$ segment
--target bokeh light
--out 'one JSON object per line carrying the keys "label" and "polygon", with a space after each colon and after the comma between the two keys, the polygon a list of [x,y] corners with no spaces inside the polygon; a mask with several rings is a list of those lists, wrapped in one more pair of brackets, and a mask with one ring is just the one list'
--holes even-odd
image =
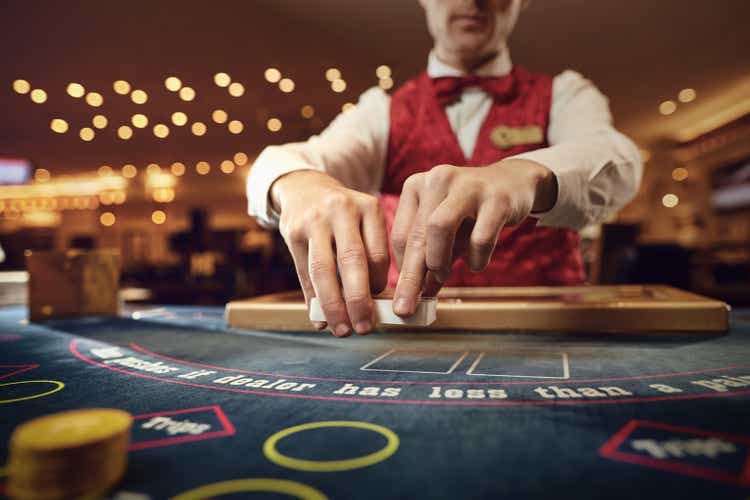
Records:
{"label": "bokeh light", "polygon": [[305,105],[300,108],[300,113],[303,118],[308,119],[312,118],[315,114],[315,110],[313,106],[309,105]]}
{"label": "bokeh light", "polygon": [[230,77],[227,73],[221,72],[214,74],[214,81],[217,86],[222,87],[226,87],[230,85],[231,79]]}
{"label": "bokeh light", "polygon": [[676,207],[679,203],[679,199],[677,195],[670,193],[666,193],[662,198],[662,203],[664,207],[668,208],[672,208]]}
{"label": "bokeh light", "polygon": [[34,174],[34,180],[41,183],[49,181],[51,177],[51,173],[47,169],[41,168],[37,168]]}
{"label": "bokeh light", "polygon": [[272,67],[265,69],[264,76],[267,82],[272,83],[278,83],[281,78],[281,72],[277,69]]}
{"label": "bokeh light", "polygon": [[132,116],[131,121],[134,127],[139,128],[143,128],[147,127],[149,122],[147,117],[145,115],[141,114],[136,114]]}
{"label": "bokeh light", "polygon": [[99,194],[99,200],[102,205],[111,205],[115,202],[114,201],[113,193],[109,191],[105,191]]}
{"label": "bokeh light", "polygon": [[93,129],[89,127],[85,127],[80,130],[79,135],[82,140],[86,142],[89,142],[93,140],[95,136],[95,133]]}
{"label": "bokeh light", "polygon": [[337,79],[331,82],[331,89],[335,92],[340,93],[345,91],[347,85],[345,81],[342,79]]}
{"label": "bokeh light", "polygon": [[689,173],[687,169],[683,167],[678,167],[674,169],[673,168],[672,175],[673,180],[680,182],[685,180],[689,177]]}
{"label": "bokeh light", "polygon": [[119,205],[125,203],[127,195],[126,195],[125,191],[121,190],[120,190],[113,192],[113,200],[114,204]]}
{"label": "bokeh light", "polygon": [[108,124],[108,119],[103,115],[95,115],[92,120],[92,123],[95,128],[100,129],[106,128]]}
{"label": "bokeh light", "polygon": [[165,212],[161,210],[156,210],[152,212],[151,218],[153,223],[159,225],[164,224],[162,223],[166,222],[167,217]]}
{"label": "bokeh light", "polygon": [[241,121],[237,120],[233,120],[229,122],[228,126],[228,130],[233,134],[240,134],[244,129],[244,125]]}
{"label": "bokeh light", "polygon": [[116,221],[116,216],[111,212],[103,212],[100,216],[99,218],[101,225],[109,227],[110,226],[114,225]]}
{"label": "bokeh light", "polygon": [[278,132],[282,127],[282,123],[280,119],[276,118],[272,118],[267,121],[267,129],[272,132]]}
{"label": "bokeh light", "polygon": [[202,136],[206,134],[207,129],[206,125],[202,122],[194,122],[191,126],[191,131],[194,135],[198,136]]}
{"label": "bokeh light", "polygon": [[695,90],[691,88],[685,88],[680,91],[678,95],[679,101],[683,103],[689,103],[695,100],[697,96],[697,94]]}
{"label": "bokeh light", "polygon": [[332,82],[336,80],[341,78],[341,73],[339,69],[335,68],[330,68],[326,70],[325,75],[326,79],[330,82]]}
{"label": "bokeh light", "polygon": [[35,89],[31,91],[30,96],[31,100],[35,103],[41,104],[42,103],[46,102],[47,98],[47,94],[44,90],[40,89]]}
{"label": "bokeh light", "polygon": [[57,133],[63,133],[67,132],[69,128],[68,123],[63,119],[59,118],[55,118],[51,120],[50,126],[51,130]]}
{"label": "bokeh light", "polygon": [[212,111],[212,119],[215,123],[220,124],[222,124],[226,122],[228,118],[228,115],[225,110],[219,109]]}
{"label": "bokeh light", "polygon": [[183,126],[187,123],[188,119],[187,115],[183,112],[174,112],[171,116],[172,123],[177,126]]}
{"label": "bokeh light", "polygon": [[229,86],[228,90],[230,95],[234,97],[238,97],[242,96],[245,92],[245,88],[244,87],[241,83],[237,82],[232,82]]}
{"label": "bokeh light", "polygon": [[13,82],[13,89],[16,93],[21,94],[25,94],[29,92],[31,87],[29,82],[22,79],[18,79]]}
{"label": "bokeh light", "polygon": [[118,80],[113,83],[113,88],[116,93],[121,95],[125,95],[129,94],[131,90],[131,85],[126,81],[122,80]]}
{"label": "bokeh light", "polygon": [[143,104],[148,101],[148,96],[145,91],[138,89],[134,90],[131,94],[131,99],[134,103],[139,104]]}
{"label": "bokeh light", "polygon": [[392,76],[392,72],[390,67],[386,65],[381,65],[376,68],[376,76],[380,79],[384,79],[389,78]]}
{"label": "bokeh light", "polygon": [[95,107],[99,107],[103,104],[104,100],[102,95],[96,92],[89,92],[86,96],[86,101],[90,106]]}
{"label": "bokeh light", "polygon": [[210,171],[211,168],[209,163],[205,161],[199,161],[196,165],[196,172],[201,175],[207,175]]}
{"label": "bokeh light", "polygon": [[133,133],[133,131],[130,127],[126,125],[123,125],[118,128],[117,134],[120,139],[124,140],[128,140],[132,137]]}
{"label": "bokeh light", "polygon": [[188,102],[194,100],[196,95],[195,90],[190,87],[182,87],[179,92],[179,97],[183,100]]}
{"label": "bokeh light", "polygon": [[232,161],[228,160],[225,160],[221,162],[220,167],[221,171],[226,174],[231,174],[235,169],[235,165]]}
{"label": "bokeh light", "polygon": [[164,203],[168,203],[174,201],[175,195],[175,191],[171,188],[158,188],[153,191],[152,196],[153,200],[157,202]]}
{"label": "bokeh light", "polygon": [[295,88],[295,84],[293,80],[289,78],[283,78],[279,83],[279,87],[281,91],[285,93],[289,93],[293,92]]}
{"label": "bokeh light", "polygon": [[181,88],[182,84],[181,80],[179,78],[172,76],[165,79],[165,86],[169,91],[176,92]]}
{"label": "bokeh light", "polygon": [[233,156],[233,160],[236,165],[241,166],[245,165],[248,161],[248,155],[243,152],[238,152]]}
{"label": "bokeh light", "polygon": [[392,88],[394,84],[393,80],[389,77],[383,79],[381,79],[378,84],[380,88],[384,90],[388,90]]}
{"label": "bokeh light", "polygon": [[134,165],[130,164],[127,164],[122,167],[121,172],[122,176],[129,179],[136,177],[137,173],[137,169]]}
{"label": "bokeh light", "polygon": [[667,116],[672,114],[676,111],[677,107],[676,102],[669,100],[661,103],[659,107],[659,111],[662,115]]}
{"label": "bokeh light", "polygon": [[180,162],[175,162],[171,165],[170,169],[171,173],[176,176],[181,176],[185,174],[186,169],[184,164]]}
{"label": "bokeh light", "polygon": [[169,134],[169,128],[164,124],[159,123],[161,124],[156,124],[153,128],[153,132],[156,137],[159,138],[166,138]]}
{"label": "bokeh light", "polygon": [[73,82],[68,84],[66,88],[67,94],[75,98],[80,98],[84,96],[85,92],[85,88],[81,84]]}

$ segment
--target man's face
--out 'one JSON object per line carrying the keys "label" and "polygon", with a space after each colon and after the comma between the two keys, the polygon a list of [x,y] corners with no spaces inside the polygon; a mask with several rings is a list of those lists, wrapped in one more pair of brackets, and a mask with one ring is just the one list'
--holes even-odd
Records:
{"label": "man's face", "polygon": [[448,53],[465,58],[479,58],[502,47],[515,26],[518,15],[525,0],[419,0],[426,13],[428,28],[434,39],[439,52]]}

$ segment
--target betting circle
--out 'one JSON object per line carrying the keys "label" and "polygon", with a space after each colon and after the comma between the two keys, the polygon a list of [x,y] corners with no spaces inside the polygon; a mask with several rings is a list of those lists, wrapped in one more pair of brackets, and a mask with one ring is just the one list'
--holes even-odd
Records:
{"label": "betting circle", "polygon": [[[351,470],[366,467],[382,461],[388,458],[396,452],[399,446],[399,438],[394,432],[382,426],[366,422],[350,421],[323,421],[308,423],[288,428],[274,434],[266,440],[263,446],[264,455],[271,461],[277,464],[291,469],[309,472],[337,472]],[[307,430],[323,428],[335,428],[345,427],[369,430],[377,433],[386,438],[387,442],[385,447],[378,451],[367,455],[350,459],[325,461],[305,460],[294,458],[281,454],[277,449],[277,443],[286,437]]]}

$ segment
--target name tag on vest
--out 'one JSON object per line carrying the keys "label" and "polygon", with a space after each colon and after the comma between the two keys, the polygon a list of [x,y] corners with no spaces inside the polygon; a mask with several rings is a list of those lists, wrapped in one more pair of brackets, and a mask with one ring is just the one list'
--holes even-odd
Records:
{"label": "name tag on vest", "polygon": [[531,126],[516,127],[504,126],[499,126],[494,128],[491,133],[490,138],[494,145],[501,149],[507,149],[519,145],[523,145],[538,144],[544,142],[544,136],[542,127],[533,125]]}

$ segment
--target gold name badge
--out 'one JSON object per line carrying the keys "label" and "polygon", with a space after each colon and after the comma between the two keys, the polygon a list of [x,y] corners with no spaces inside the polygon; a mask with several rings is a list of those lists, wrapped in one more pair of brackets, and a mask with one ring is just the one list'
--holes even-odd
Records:
{"label": "gold name badge", "polygon": [[498,126],[493,129],[491,133],[490,138],[494,145],[501,149],[507,149],[514,146],[521,145],[538,144],[544,142],[544,136],[542,128],[538,126],[512,127],[508,126]]}

